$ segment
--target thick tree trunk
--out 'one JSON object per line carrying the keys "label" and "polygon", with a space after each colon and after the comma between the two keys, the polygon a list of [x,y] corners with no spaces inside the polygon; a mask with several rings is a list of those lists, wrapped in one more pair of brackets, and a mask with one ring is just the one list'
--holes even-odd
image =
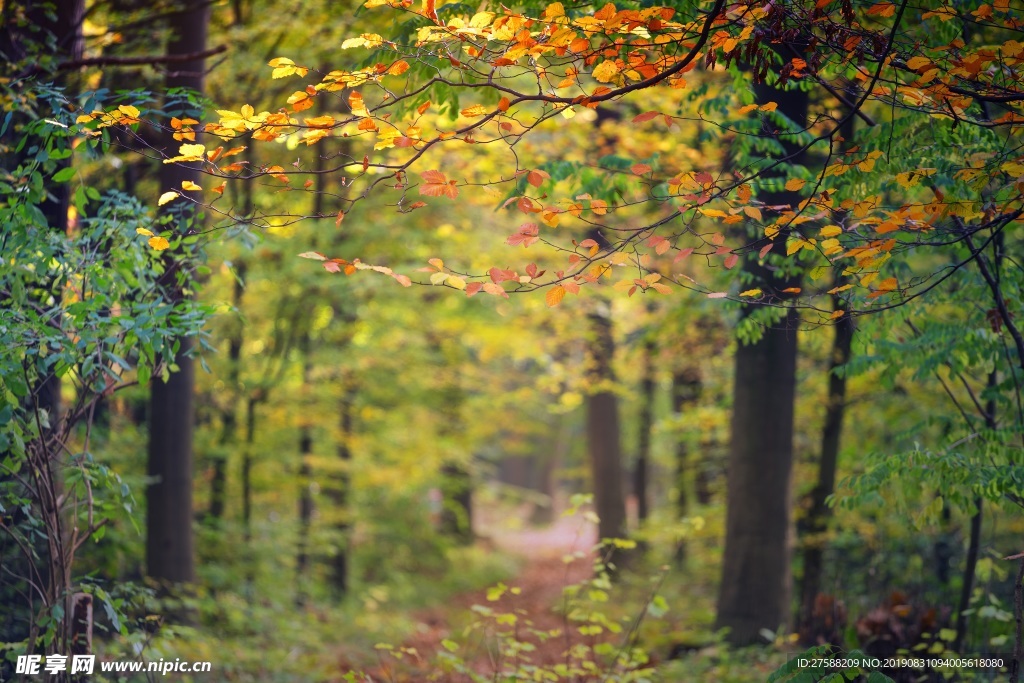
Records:
{"label": "thick tree trunk", "polygon": [[612,364],[614,353],[614,343],[611,313],[607,302],[600,301],[589,315],[591,333],[589,379],[592,388],[586,399],[586,430],[594,493],[596,513],[599,518],[599,538],[624,538],[626,532],[626,518],[622,484],[623,475],[618,400],[610,385],[615,380]]}
{"label": "thick tree trunk", "polygon": [[[802,640],[807,646],[816,644],[812,630],[812,619],[815,599],[819,592],[823,567],[824,536],[831,513],[825,501],[834,491],[846,397],[846,376],[836,371],[849,361],[854,333],[854,322],[850,316],[844,316],[836,322],[829,366],[829,385],[819,464],[818,480],[811,494],[811,507],[806,520],[806,536],[803,540],[803,577],[801,587],[801,599],[798,623]],[[834,297],[833,304],[835,309],[840,309],[840,300]]]}
{"label": "thick tree trunk", "polygon": [[[789,622],[790,578],[790,490],[796,373],[798,314],[789,308],[782,318],[766,328],[758,341],[740,346],[736,353],[728,476],[726,533],[721,582],[719,589],[716,628],[729,628],[728,641],[738,645],[758,642],[762,628],[775,631]],[[786,274],[758,258],[758,250],[766,241],[756,240],[743,264],[750,281],[774,298],[786,299],[785,289],[799,285],[799,277]],[[765,86],[755,86],[759,103],[778,102],[778,109],[801,129],[807,117],[808,97],[803,91],[781,91]],[[763,193],[758,197],[770,206],[799,204],[801,197],[793,192]],[[764,135],[778,138],[789,155],[794,153],[793,144],[773,130],[774,124],[766,119]],[[785,253],[785,234],[772,241],[772,253]],[[789,160],[799,164],[798,156]]]}
{"label": "thick tree trunk", "polygon": [[[191,340],[181,339],[176,363],[180,371],[171,374],[167,381],[154,380],[151,386],[149,460],[148,472],[153,481],[147,492],[147,574],[156,579],[171,583],[191,582],[195,579],[192,519],[193,428],[194,412],[193,402],[194,370],[190,356]],[[210,6],[200,2],[170,17],[169,26],[172,33],[167,49],[167,55],[196,53],[205,49]],[[188,88],[202,94],[204,81],[204,63],[202,59],[175,64],[175,70],[168,74],[165,84],[167,88]],[[163,190],[180,189],[183,181],[200,182],[201,174],[196,170],[177,164],[166,164],[161,167],[160,179]],[[179,230],[189,230],[193,216],[186,213]],[[176,151],[175,142],[168,135],[166,143],[170,151]],[[179,263],[171,267],[189,267]],[[178,291],[176,296],[186,296]]]}

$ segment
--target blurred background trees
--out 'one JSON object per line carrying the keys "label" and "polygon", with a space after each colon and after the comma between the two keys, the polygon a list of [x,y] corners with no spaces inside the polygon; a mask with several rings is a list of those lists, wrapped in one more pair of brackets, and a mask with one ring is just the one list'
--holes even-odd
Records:
{"label": "blurred background trees", "polygon": [[[651,249],[651,269],[731,295],[723,301],[681,291],[665,297],[649,284],[561,292],[555,309],[545,294],[463,296],[468,274],[500,266],[492,284],[555,273],[565,258],[516,229],[505,191],[459,186],[462,201],[400,207],[371,194],[356,214],[341,216],[362,153],[341,136],[306,145],[301,130],[269,145],[252,130],[221,152],[224,164],[255,175],[249,182],[222,183],[187,164],[159,163],[198,136],[211,111],[276,111],[296,88],[263,66],[276,56],[334,69],[339,43],[363,33],[411,32],[422,18],[407,15],[396,30],[386,14],[313,1],[298,6],[240,0],[230,3],[4,3],[0,283],[0,567],[2,678],[20,654],[92,649],[107,658],[210,658],[234,680],[337,680],[347,670],[374,666],[378,641],[403,642],[425,628],[421,610],[521,574],[530,558],[501,551],[503,538],[558,518],[574,494],[593,493],[599,537],[629,537],[614,557],[622,600],[607,612],[623,622],[644,609],[644,578],[667,565],[656,621],[636,632],[642,646],[663,664],[667,679],[759,680],[785,660],[791,631],[807,646],[825,643],[872,652],[1013,652],[1015,567],[1001,558],[1021,551],[1020,358],[1014,313],[1020,302],[1019,225],[1011,219],[964,232],[953,244],[905,246],[896,271],[902,281],[942,274],[927,296],[885,313],[828,321],[831,310],[770,309],[738,294],[758,288],[784,301],[793,287],[842,287],[854,274],[820,272],[800,250],[786,267],[758,252],[771,240],[754,233],[742,264]],[[827,89],[761,87],[754,104],[778,103],[779,116],[734,123],[745,70],[703,67],[688,74],[689,88],[613,105],[608,117],[581,106],[573,119],[539,125],[515,150],[558,182],[614,204],[641,161],[671,174],[738,168],[773,144],[792,154],[812,111],[844,111],[845,103]],[[892,168],[833,177],[835,195],[853,216],[876,194],[922,203],[958,183],[965,149],[980,163],[1020,137],[1016,126],[927,128],[915,117],[887,119],[876,101],[844,145],[866,155],[892,147]],[[444,158],[446,176],[507,175],[506,160],[480,144]],[[758,197],[767,206],[801,201],[784,179],[827,163],[815,149],[787,161]],[[402,286],[352,266],[352,257],[448,287]],[[940,172],[924,185],[900,161],[926,145]],[[741,239],[713,215],[694,216],[693,229],[711,242]],[[680,115],[665,132],[632,124],[634,117],[656,108]],[[701,649],[721,640],[777,646],[720,658]],[[77,118],[98,109],[117,112],[118,125],[101,129]],[[347,113],[348,91],[309,114]],[[600,247],[607,231],[557,228]],[[978,175],[976,209],[1001,191]],[[297,258],[304,251],[348,258],[346,264]],[[309,178],[284,184],[276,174],[312,170]],[[73,617],[84,599],[94,607],[88,624]],[[446,111],[458,121],[460,104],[447,92]],[[979,217],[949,211],[954,227]],[[996,41],[983,30],[967,41]],[[473,13],[450,5],[442,16]]]}

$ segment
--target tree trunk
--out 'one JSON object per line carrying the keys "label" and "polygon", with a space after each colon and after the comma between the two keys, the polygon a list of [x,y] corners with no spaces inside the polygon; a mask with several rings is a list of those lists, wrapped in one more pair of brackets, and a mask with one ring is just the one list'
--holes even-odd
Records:
{"label": "tree trunk", "polygon": [[[298,475],[300,487],[299,497],[298,538],[298,545],[296,561],[296,603],[300,606],[306,605],[308,595],[303,586],[310,580],[307,574],[309,566],[309,541],[313,512],[311,456],[313,440],[312,435],[312,426],[308,417],[300,416],[299,437],[299,455],[300,461]],[[303,362],[302,385],[303,392],[308,392],[311,388],[311,377],[312,365],[310,355],[310,339],[307,331],[300,341],[300,352]]]}
{"label": "tree trunk", "polygon": [[614,341],[610,305],[600,300],[588,316],[593,337],[590,347],[589,381],[591,386],[585,403],[587,442],[592,474],[596,513],[599,518],[599,539],[622,538],[626,535],[626,517],[622,486],[623,477],[618,400],[610,385],[615,380],[612,364],[614,353]]}
{"label": "tree trunk", "polygon": [[[791,307],[779,321],[767,326],[758,342],[740,345],[736,352],[730,449],[728,467],[726,536],[715,628],[729,628],[728,641],[737,645],[756,643],[763,628],[774,632],[788,622],[790,593],[790,490],[796,373],[798,314]],[[758,258],[759,247],[768,243],[764,238],[755,240],[743,264],[748,280],[772,297],[784,300],[788,295],[782,290],[799,285],[799,276],[790,275]],[[777,102],[779,110],[801,129],[807,117],[808,95],[801,91],[781,91],[764,85],[755,87],[758,103]],[[759,195],[766,205],[796,205],[802,200],[798,193],[780,192]],[[763,135],[777,138],[790,156],[796,153],[789,138],[781,137],[767,118]],[[773,255],[785,251],[785,233],[771,242]],[[754,310],[746,306],[742,315],[749,316]],[[800,164],[801,158],[792,156],[789,161]]]}
{"label": "tree trunk", "polygon": [[[802,641],[808,646],[818,644],[812,632],[812,618],[815,600],[820,590],[821,577],[823,566],[824,538],[831,512],[825,501],[834,490],[846,396],[846,376],[837,372],[850,358],[854,329],[853,319],[847,315],[839,319],[835,326],[828,376],[829,384],[819,464],[818,480],[811,494],[811,507],[806,520],[806,536],[803,540],[803,576],[801,588],[801,601],[798,622]],[[833,305],[836,310],[840,310],[840,300],[834,296]]]}
{"label": "tree trunk", "polygon": [[[699,400],[703,387],[701,374],[698,367],[692,366],[674,373],[672,379],[672,408],[677,420],[682,416],[685,411],[694,407]],[[693,468],[689,462],[690,456],[687,440],[677,435],[675,454],[676,507],[678,519],[685,519],[689,514],[689,496],[687,491],[689,474]],[[685,561],[686,553],[685,539],[680,539],[676,549],[676,561],[681,564]]]}
{"label": "tree trunk", "polygon": [[339,597],[344,597],[349,592],[349,565],[351,515],[350,504],[351,474],[353,419],[355,389],[350,380],[342,379],[343,391],[339,407],[340,436],[337,451],[341,466],[341,470],[337,478],[337,489],[333,495],[336,514],[340,515],[337,525],[338,543],[333,562],[332,577],[335,591]]}
{"label": "tree trunk", "polygon": [[[149,460],[148,473],[152,480],[147,491],[147,574],[158,580],[171,583],[189,583],[195,579],[192,516],[193,431],[194,411],[193,403],[194,369],[190,355],[191,339],[181,339],[176,360],[179,371],[171,374],[166,382],[154,380],[151,385]],[[205,50],[210,6],[201,2],[171,16],[168,23],[172,34],[167,47],[167,55],[196,53]],[[187,88],[202,94],[204,81],[204,61],[200,59],[176,64],[176,70],[168,73],[165,84],[167,88]],[[160,178],[162,190],[180,189],[183,181],[201,182],[200,171],[178,164],[165,164],[161,166]],[[187,232],[196,217],[186,209],[177,228]],[[176,151],[176,143],[169,135],[165,141],[171,151]],[[202,119],[201,112],[192,112],[195,119]],[[178,290],[175,296],[184,297],[185,293]],[[188,264],[175,264],[187,268]],[[169,269],[173,275],[175,265]]]}
{"label": "tree trunk", "polygon": [[[213,461],[213,469],[208,517],[216,524],[223,519],[226,503],[226,495],[228,452],[237,442],[237,416],[241,351],[243,343],[243,327],[241,319],[234,319],[229,333],[227,358],[229,365],[227,375],[228,396],[221,415],[222,428],[219,443],[219,448]],[[240,309],[244,288],[243,279],[246,273],[245,261],[238,261],[233,289],[233,305],[236,311]]]}
{"label": "tree trunk", "polygon": [[642,344],[642,374],[640,390],[640,411],[638,421],[638,448],[633,477],[633,490],[637,500],[637,512],[639,525],[642,527],[649,515],[648,486],[648,476],[653,418],[655,387],[654,357],[656,350],[654,340],[648,335]]}

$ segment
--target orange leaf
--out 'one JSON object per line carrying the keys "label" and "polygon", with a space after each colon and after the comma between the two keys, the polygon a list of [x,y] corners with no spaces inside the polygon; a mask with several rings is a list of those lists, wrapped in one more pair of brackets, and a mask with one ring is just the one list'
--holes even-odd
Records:
{"label": "orange leaf", "polygon": [[548,291],[546,295],[546,302],[549,307],[555,307],[563,300],[566,293],[565,288],[561,285],[557,285]]}
{"label": "orange leaf", "polygon": [[531,185],[539,188],[545,180],[550,179],[550,175],[546,172],[541,170],[533,170],[528,173],[527,178],[527,182]]}
{"label": "orange leaf", "polygon": [[785,190],[794,192],[798,191],[804,187],[806,183],[806,181],[802,179],[795,178],[788,180],[785,184]]}
{"label": "orange leaf", "polygon": [[640,176],[642,176],[652,172],[652,168],[650,165],[643,163],[637,163],[632,165],[630,169],[633,174]]}
{"label": "orange leaf", "polygon": [[446,196],[452,199],[456,198],[459,192],[455,180],[448,180],[444,173],[438,170],[429,170],[420,174],[424,182],[419,188],[420,195],[437,197]]}

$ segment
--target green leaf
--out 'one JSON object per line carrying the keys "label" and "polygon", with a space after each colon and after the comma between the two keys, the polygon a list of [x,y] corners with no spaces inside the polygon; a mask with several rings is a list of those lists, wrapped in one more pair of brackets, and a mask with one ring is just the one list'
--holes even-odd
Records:
{"label": "green leaf", "polygon": [[76,172],[74,168],[69,166],[58,171],[52,178],[53,182],[58,183],[63,183],[69,181],[74,177]]}

